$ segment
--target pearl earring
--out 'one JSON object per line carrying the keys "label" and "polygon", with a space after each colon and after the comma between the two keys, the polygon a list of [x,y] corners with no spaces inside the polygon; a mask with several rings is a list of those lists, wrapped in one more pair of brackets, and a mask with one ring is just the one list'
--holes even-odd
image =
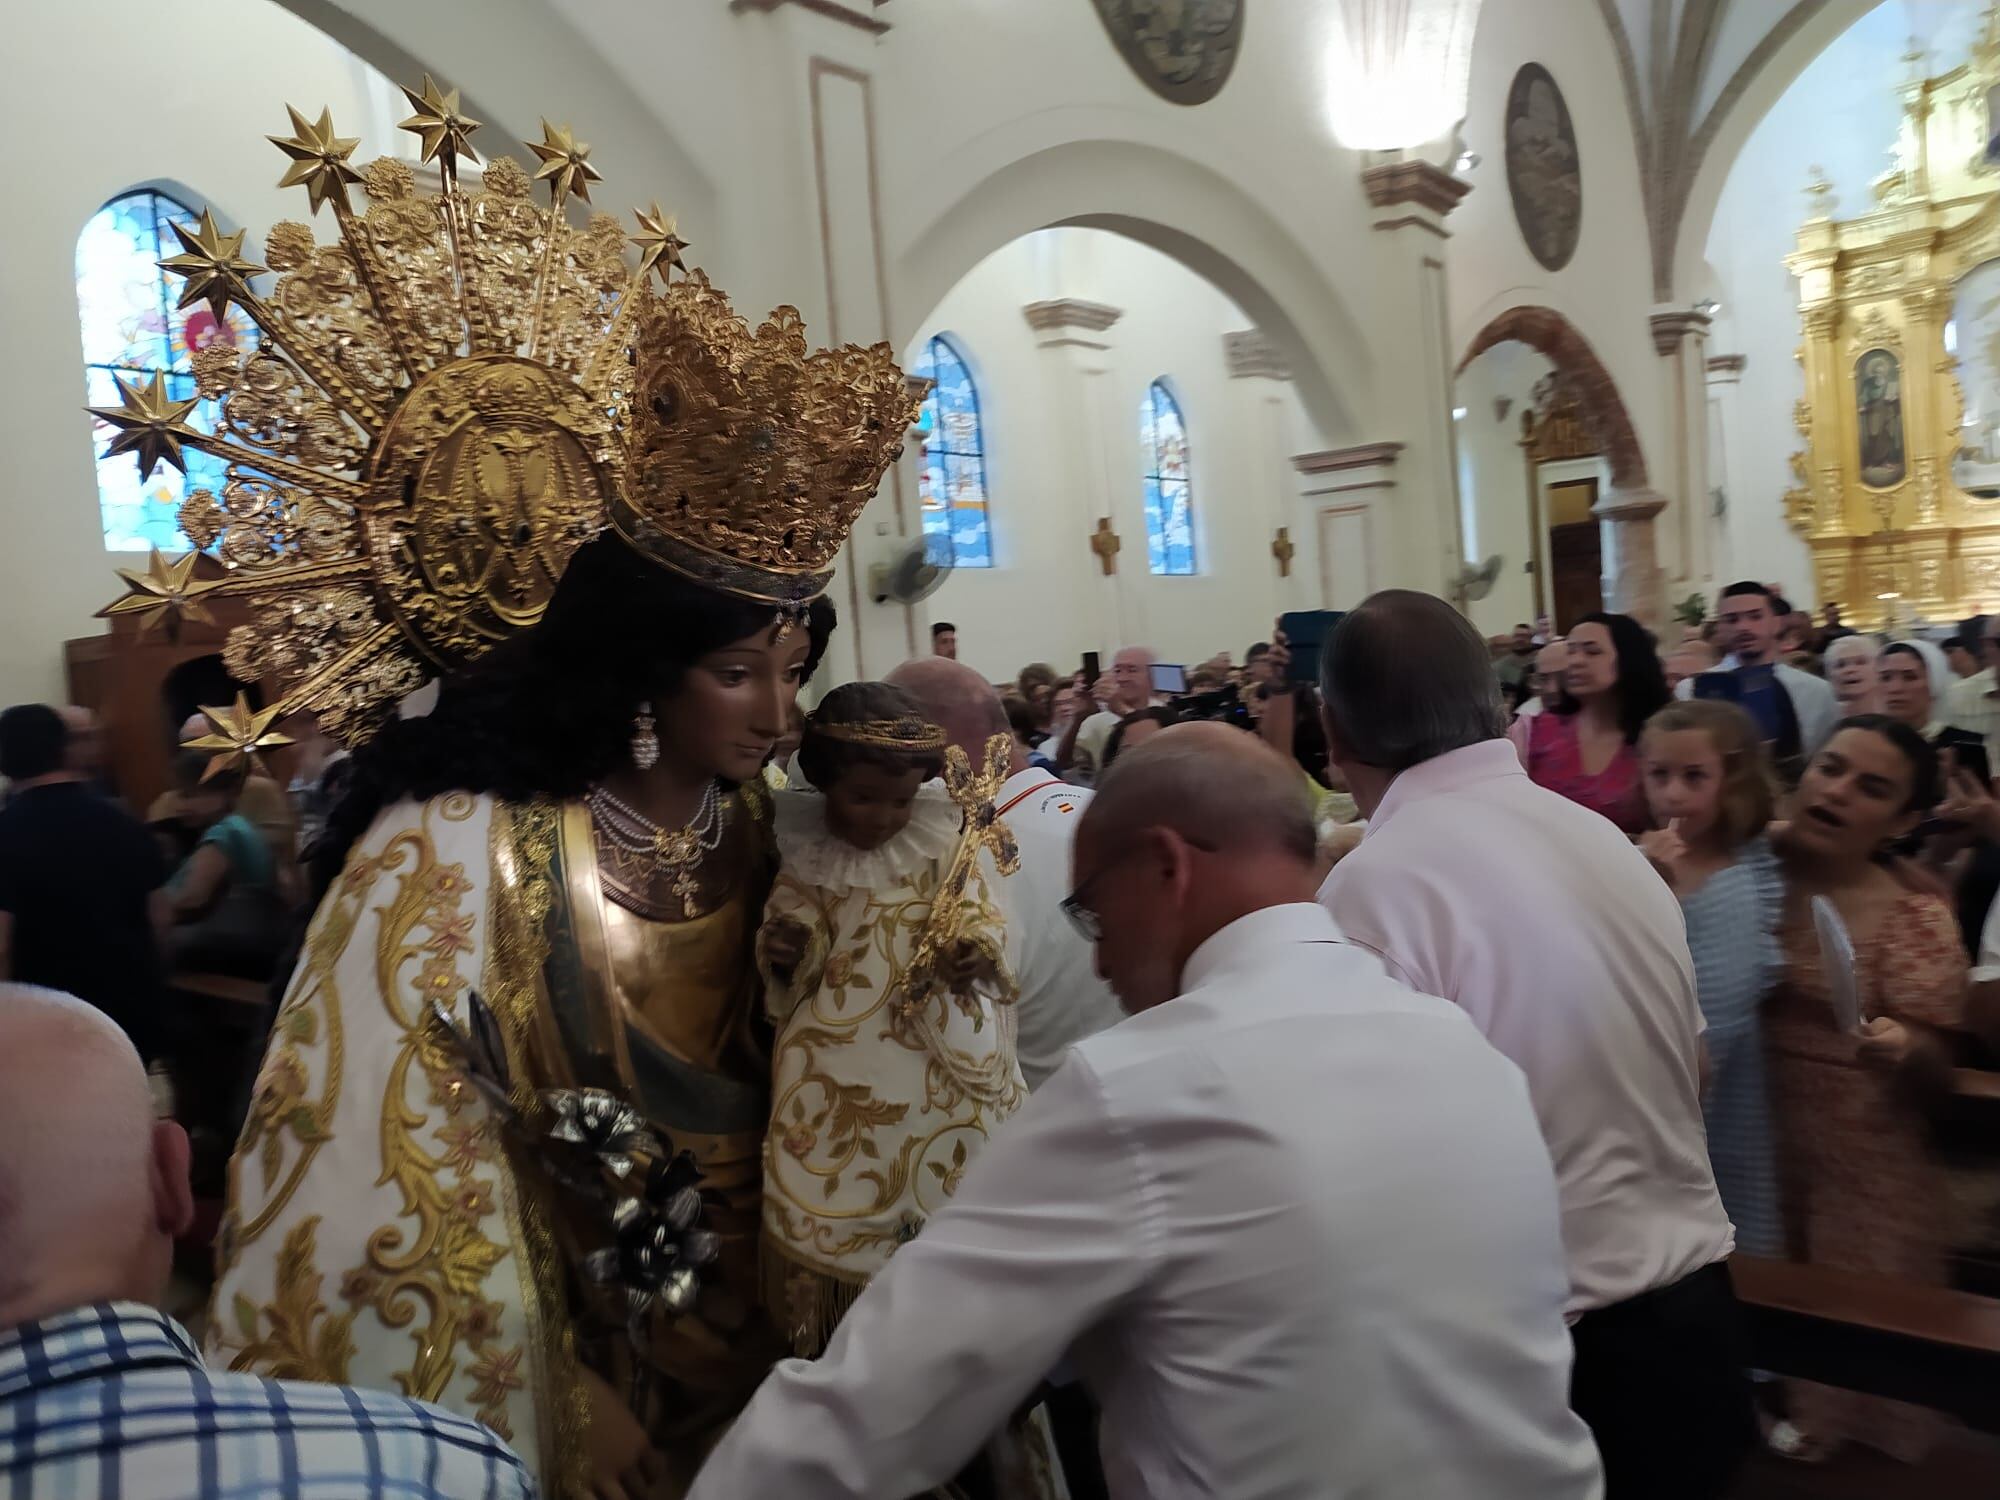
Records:
{"label": "pearl earring", "polygon": [[640,705],[637,711],[629,744],[633,764],[640,771],[650,770],[659,760],[660,750],[651,703],[647,702]]}

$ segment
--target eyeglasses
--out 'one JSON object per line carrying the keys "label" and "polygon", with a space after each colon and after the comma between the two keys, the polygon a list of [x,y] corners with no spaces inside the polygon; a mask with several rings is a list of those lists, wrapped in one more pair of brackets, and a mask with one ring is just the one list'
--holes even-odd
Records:
{"label": "eyeglasses", "polygon": [[[1108,859],[1060,902],[1060,909],[1080,935],[1094,945],[1101,941],[1103,932],[1102,917],[1087,903],[1087,892],[1108,873],[1136,853],[1141,852],[1143,845],[1136,839]],[[1217,852],[1215,843],[1174,832],[1172,836],[1188,847],[1209,853]]]}

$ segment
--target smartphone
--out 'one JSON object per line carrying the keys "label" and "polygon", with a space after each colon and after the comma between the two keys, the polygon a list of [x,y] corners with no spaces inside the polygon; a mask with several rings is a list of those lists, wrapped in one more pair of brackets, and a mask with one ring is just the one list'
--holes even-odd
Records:
{"label": "smartphone", "polygon": [[1990,786],[1992,778],[1990,765],[1985,744],[1969,734],[1965,740],[1948,740],[1938,746],[1941,764],[1941,774],[1947,777],[1954,769],[1968,771],[1984,786]]}
{"label": "smartphone", "polygon": [[1092,687],[1101,675],[1100,653],[1096,651],[1088,651],[1083,654],[1081,672],[1083,684],[1086,690]]}
{"label": "smartphone", "polygon": [[1187,675],[1184,665],[1155,663],[1150,669],[1151,687],[1155,694],[1179,695],[1187,693]]}
{"label": "smartphone", "polygon": [[1287,679],[1293,685],[1318,685],[1322,646],[1346,611],[1314,610],[1289,612],[1280,616],[1279,625],[1285,636],[1290,655]]}

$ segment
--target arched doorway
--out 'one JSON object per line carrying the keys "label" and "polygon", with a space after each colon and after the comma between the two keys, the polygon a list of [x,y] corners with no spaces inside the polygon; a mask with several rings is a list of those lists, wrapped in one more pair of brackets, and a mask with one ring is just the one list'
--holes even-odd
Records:
{"label": "arched doorway", "polygon": [[1665,502],[1652,491],[1634,424],[1612,377],[1586,338],[1560,313],[1543,305],[1509,307],[1489,321],[1472,340],[1455,371],[1463,514],[1469,551],[1500,556],[1507,561],[1489,604],[1473,611],[1476,622],[1495,634],[1529,616],[1549,616],[1558,631],[1595,607],[1623,610],[1654,624],[1663,604],[1650,527]]}

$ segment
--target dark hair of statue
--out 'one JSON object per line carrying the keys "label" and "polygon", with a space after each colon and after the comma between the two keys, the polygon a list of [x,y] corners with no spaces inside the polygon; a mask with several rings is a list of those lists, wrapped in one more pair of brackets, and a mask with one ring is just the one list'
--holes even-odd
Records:
{"label": "dark hair of statue", "polygon": [[[649,561],[608,530],[576,551],[540,620],[441,683],[437,707],[426,717],[388,722],[354,757],[352,780],[313,853],[314,888],[320,893],[337,877],[349,849],[388,804],[461,791],[518,803],[539,797],[573,799],[629,760],[634,719],[640,703],[650,701],[665,720],[689,668],[710,653],[775,626],[774,606],[720,593]],[[834,606],[822,597],[808,607],[806,676],[816,669],[835,624]]]}
{"label": "dark hair of statue", "polygon": [[798,767],[813,787],[824,793],[837,785],[840,777],[858,766],[870,766],[893,772],[920,770],[925,781],[943,774],[943,751],[916,752],[859,744],[822,733],[825,725],[855,725],[879,721],[925,718],[922,709],[909,693],[888,683],[871,681],[846,683],[830,691],[807,719],[798,754]]}

